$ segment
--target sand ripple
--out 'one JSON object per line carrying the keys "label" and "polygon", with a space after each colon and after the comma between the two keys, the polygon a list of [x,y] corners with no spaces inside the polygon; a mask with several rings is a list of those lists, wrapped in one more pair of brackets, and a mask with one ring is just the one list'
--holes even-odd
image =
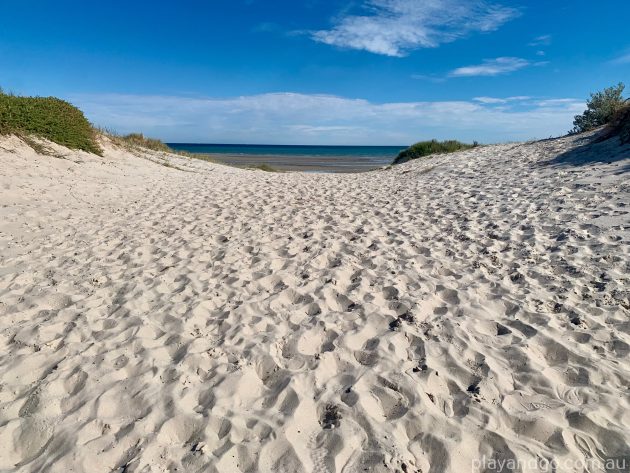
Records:
{"label": "sand ripple", "polygon": [[[167,160],[178,169],[156,165],[108,145],[104,160],[66,150],[66,159],[37,156],[15,138],[2,139],[0,179],[0,471],[360,472],[470,472],[475,459],[625,459],[630,466],[630,272],[628,159],[580,164],[548,162],[583,145],[575,138],[487,147],[359,175],[278,174],[240,170],[176,157],[143,156],[153,161]],[[610,155],[629,152],[604,142],[585,151]]]}

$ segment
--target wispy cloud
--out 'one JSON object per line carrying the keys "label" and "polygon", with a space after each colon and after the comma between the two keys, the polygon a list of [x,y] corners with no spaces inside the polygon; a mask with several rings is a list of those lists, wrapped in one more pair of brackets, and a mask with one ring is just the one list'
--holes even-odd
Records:
{"label": "wispy cloud", "polygon": [[543,35],[535,37],[528,45],[533,47],[540,46],[546,46],[551,44],[552,40],[552,36],[548,34],[544,35]]}
{"label": "wispy cloud", "polygon": [[550,107],[554,107],[568,104],[572,104],[578,102],[577,99],[571,98],[560,98],[558,99],[550,99],[540,100],[535,103],[536,106],[544,108]]}
{"label": "wispy cloud", "polygon": [[450,72],[449,76],[454,77],[485,76],[494,76],[508,73],[516,71],[531,65],[531,62],[523,58],[511,57],[501,57],[493,59],[485,59],[482,64],[466,66],[458,68]]}
{"label": "wispy cloud", "polygon": [[626,64],[630,64],[630,50],[628,50],[624,53],[623,53],[617,57],[612,60],[611,63],[617,65]]}
{"label": "wispy cloud", "polygon": [[312,38],[319,42],[340,47],[367,51],[377,54],[400,57],[412,49],[436,47],[443,43],[451,42],[473,32],[486,32],[496,30],[502,25],[520,14],[518,10],[482,0],[364,0],[363,5],[364,15],[346,15],[339,18],[331,29],[312,32]]}
{"label": "wispy cloud", "polygon": [[512,97],[494,100],[488,97],[465,101],[408,102],[374,103],[366,100],[324,95],[313,95],[293,93],[272,93],[230,98],[123,95],[114,94],[96,95],[77,95],[68,98],[83,109],[93,123],[125,133],[137,131],[169,141],[192,142],[276,143],[297,144],[407,144],[423,139],[435,138],[442,139],[452,138],[490,142],[547,137],[565,132],[570,126],[573,116],[584,109],[584,102],[572,99],[529,100],[525,97]]}
{"label": "wispy cloud", "polygon": [[501,98],[483,96],[481,97],[476,97],[472,100],[485,104],[505,104],[510,102],[523,101],[531,99],[531,97],[527,96],[516,96]]}
{"label": "wispy cloud", "polygon": [[440,83],[446,81],[447,79],[446,77],[434,74],[412,74],[411,77],[413,79],[420,80],[424,80],[436,83]]}

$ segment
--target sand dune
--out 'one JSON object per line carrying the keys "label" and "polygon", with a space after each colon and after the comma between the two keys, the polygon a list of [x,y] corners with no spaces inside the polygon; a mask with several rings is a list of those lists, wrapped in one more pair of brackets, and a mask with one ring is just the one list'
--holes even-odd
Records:
{"label": "sand dune", "polygon": [[630,463],[630,149],[613,140],[590,146],[586,137],[484,147],[358,175],[330,175],[249,171],[157,153],[130,153],[106,143],[104,159],[48,144],[59,157],[40,156],[15,137],[0,139],[0,471],[101,472],[437,472],[502,471],[481,461],[558,462],[558,471],[583,471],[570,465],[587,461]]}

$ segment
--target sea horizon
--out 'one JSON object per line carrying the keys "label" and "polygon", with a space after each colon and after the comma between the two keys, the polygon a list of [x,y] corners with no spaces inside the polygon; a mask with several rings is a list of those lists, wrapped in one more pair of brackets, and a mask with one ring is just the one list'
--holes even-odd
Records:
{"label": "sea horizon", "polygon": [[173,150],[206,155],[226,164],[246,166],[254,166],[267,165],[279,170],[298,170],[316,172],[353,172],[364,171],[381,167],[391,164],[400,151],[408,147],[404,145],[395,146],[387,145],[280,145],[258,144],[198,143],[167,143]]}
{"label": "sea horizon", "polygon": [[352,148],[359,149],[396,149],[400,150],[408,147],[411,145],[328,145],[306,144],[274,144],[252,143],[240,143],[186,142],[176,142],[168,141],[164,143],[175,149],[183,149],[184,147],[199,148],[207,147],[212,148],[218,148],[222,147],[231,148],[237,148],[241,147],[246,148],[304,148],[313,149],[320,148],[325,149],[344,148],[348,149]]}

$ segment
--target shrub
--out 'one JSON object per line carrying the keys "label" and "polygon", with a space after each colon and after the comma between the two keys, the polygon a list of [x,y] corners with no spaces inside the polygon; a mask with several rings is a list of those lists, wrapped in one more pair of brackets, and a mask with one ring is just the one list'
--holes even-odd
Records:
{"label": "shrub", "polygon": [[630,144],[630,104],[619,111],[618,120],[618,130],[621,142],[624,144]]}
{"label": "shrub", "polygon": [[96,141],[96,132],[80,110],[66,101],[52,97],[22,97],[4,93],[0,91],[0,134],[14,134],[35,135],[69,148],[82,150],[96,154],[101,155],[102,151]]}
{"label": "shrub", "polygon": [[454,140],[440,141],[433,140],[427,141],[419,142],[400,152],[398,156],[394,160],[392,164],[399,164],[433,154],[444,153],[449,153],[472,148],[478,146],[478,143],[470,144],[464,143]]}
{"label": "shrub", "polygon": [[630,101],[627,101],[625,105],[614,114],[608,125],[608,132],[604,137],[619,136],[621,143],[624,144],[630,143]]}
{"label": "shrub", "polygon": [[591,94],[591,98],[587,103],[587,109],[580,115],[575,115],[573,123],[574,127],[569,133],[574,134],[588,131],[609,123],[617,111],[624,107],[626,102],[622,95],[625,87],[623,83],[619,83],[618,85],[607,88],[602,91]]}

